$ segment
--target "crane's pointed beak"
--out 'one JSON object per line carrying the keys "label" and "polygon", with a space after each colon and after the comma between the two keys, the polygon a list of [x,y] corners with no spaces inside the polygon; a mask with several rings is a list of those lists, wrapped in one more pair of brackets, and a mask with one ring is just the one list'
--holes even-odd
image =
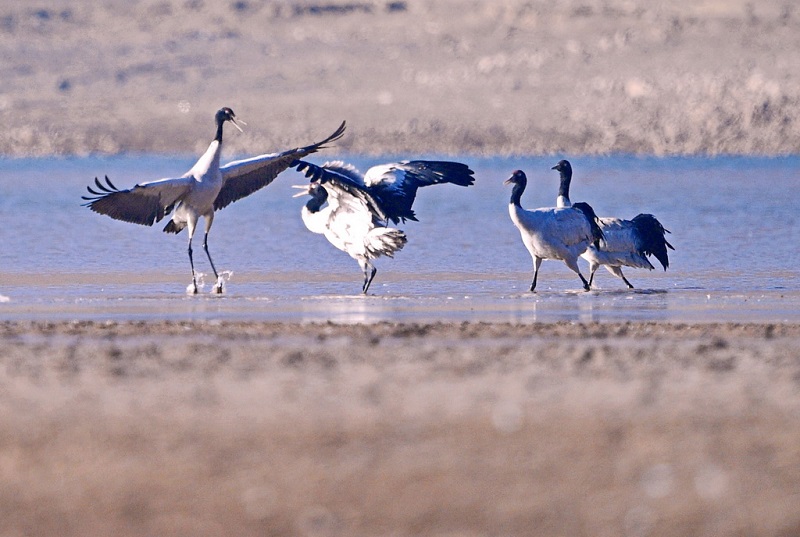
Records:
{"label": "crane's pointed beak", "polygon": [[311,186],[309,185],[291,185],[291,187],[295,189],[300,189],[301,191],[291,197],[295,198],[310,194],[310,190]]}
{"label": "crane's pointed beak", "polygon": [[239,126],[240,122],[242,125],[248,125],[243,121],[239,120],[238,123],[235,118],[231,118],[230,121],[239,131],[243,133],[243,129]]}

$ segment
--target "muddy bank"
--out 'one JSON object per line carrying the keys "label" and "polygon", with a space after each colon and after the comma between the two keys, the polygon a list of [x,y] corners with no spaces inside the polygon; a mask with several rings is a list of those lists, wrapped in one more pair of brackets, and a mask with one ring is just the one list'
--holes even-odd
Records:
{"label": "muddy bank", "polygon": [[800,370],[798,325],[703,324],[689,325],[651,323],[515,325],[472,323],[341,325],[246,323],[6,323],[0,325],[0,514],[0,529],[4,534],[114,535],[524,535],[795,535],[800,527],[796,504],[800,494]]}
{"label": "muddy bank", "polygon": [[602,154],[613,152],[652,154],[787,154],[800,148],[800,57],[800,13],[788,2],[715,1],[658,3],[639,1],[438,1],[423,0],[343,2],[210,2],[202,0],[111,0],[98,5],[61,0],[38,6],[7,2],[0,5],[0,64],[4,73],[0,96],[0,154],[13,156],[135,152],[195,153],[204,149],[213,134],[213,114],[221,105],[231,106],[250,126],[245,134],[230,132],[228,150],[235,154],[256,154],[304,144],[327,135],[345,118],[351,129],[339,146],[339,152],[414,154]]}

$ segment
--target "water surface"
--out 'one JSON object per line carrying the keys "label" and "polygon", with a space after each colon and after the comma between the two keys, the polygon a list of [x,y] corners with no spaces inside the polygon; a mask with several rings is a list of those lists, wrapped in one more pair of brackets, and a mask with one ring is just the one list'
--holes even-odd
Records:
{"label": "water surface", "polygon": [[[515,168],[525,169],[530,181],[522,203],[529,208],[554,205],[559,175],[550,169],[560,157],[528,158],[461,159],[476,171],[475,187],[436,186],[420,190],[415,207],[420,221],[401,225],[410,241],[395,259],[382,259],[369,297],[360,296],[361,275],[356,262],[304,228],[299,213],[303,200],[293,199],[291,185],[306,181],[295,171],[284,172],[272,185],[218,213],[208,242],[217,267],[230,275],[224,296],[211,296],[209,282],[199,296],[185,295],[190,278],[185,232],[178,236],[161,233],[165,221],[151,228],[112,220],[80,206],[85,187],[96,176],[108,175],[121,189],[139,182],[184,173],[195,157],[127,156],[110,158],[0,160],[0,241],[0,320],[129,319],[193,319],[363,322],[380,321],[640,321],[800,321],[797,190],[800,158],[655,158],[613,157],[572,159],[574,170],[572,201],[589,201],[600,216],[634,217],[639,212],[653,213],[672,233],[669,271],[624,270],[637,289],[628,292],[622,282],[600,268],[595,278],[596,290],[583,293],[578,278],[559,261],[543,262],[536,294],[528,293],[532,262],[506,212],[510,190],[501,184]],[[198,238],[194,248],[197,270],[211,274]],[[348,158],[362,170],[389,159]]]}

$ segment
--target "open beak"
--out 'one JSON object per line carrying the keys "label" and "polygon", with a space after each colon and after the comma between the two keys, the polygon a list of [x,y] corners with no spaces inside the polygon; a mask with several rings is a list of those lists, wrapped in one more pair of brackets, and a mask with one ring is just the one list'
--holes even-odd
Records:
{"label": "open beak", "polygon": [[243,129],[241,128],[239,124],[247,126],[246,125],[248,124],[246,122],[239,120],[238,123],[236,119],[232,117],[230,121],[239,131],[243,133]]}
{"label": "open beak", "polygon": [[310,193],[311,186],[310,184],[308,185],[292,185],[291,187],[295,189],[300,189],[301,191],[292,196],[294,198],[301,197],[305,195],[309,195]]}
{"label": "open beak", "polygon": [[503,184],[506,185],[508,185],[514,183],[513,178],[513,176],[506,180],[505,180]]}

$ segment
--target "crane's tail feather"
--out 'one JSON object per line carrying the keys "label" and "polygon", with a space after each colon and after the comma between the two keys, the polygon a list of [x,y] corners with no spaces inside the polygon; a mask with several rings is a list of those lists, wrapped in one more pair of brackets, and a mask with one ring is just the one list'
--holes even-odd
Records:
{"label": "crane's tail feather", "polygon": [[181,232],[186,226],[186,222],[176,223],[174,220],[170,220],[163,229],[163,232],[168,233],[172,233],[177,234]]}
{"label": "crane's tail feather", "polygon": [[605,241],[605,237],[599,224],[599,220],[593,209],[588,203],[582,202],[577,202],[572,205],[572,207],[582,212],[586,217],[590,224],[593,243],[597,249],[601,249],[600,242]]}
{"label": "crane's tail feather", "polygon": [[641,253],[648,256],[652,255],[656,257],[661,264],[665,271],[669,265],[668,249],[676,250],[665,238],[665,233],[672,233],[665,228],[652,214],[640,214],[632,219],[641,241],[639,248]]}
{"label": "crane's tail feather", "polygon": [[407,242],[407,238],[404,232],[395,228],[381,227],[372,229],[365,239],[365,244],[368,256],[372,259],[382,256],[393,257],[395,253],[403,248]]}

